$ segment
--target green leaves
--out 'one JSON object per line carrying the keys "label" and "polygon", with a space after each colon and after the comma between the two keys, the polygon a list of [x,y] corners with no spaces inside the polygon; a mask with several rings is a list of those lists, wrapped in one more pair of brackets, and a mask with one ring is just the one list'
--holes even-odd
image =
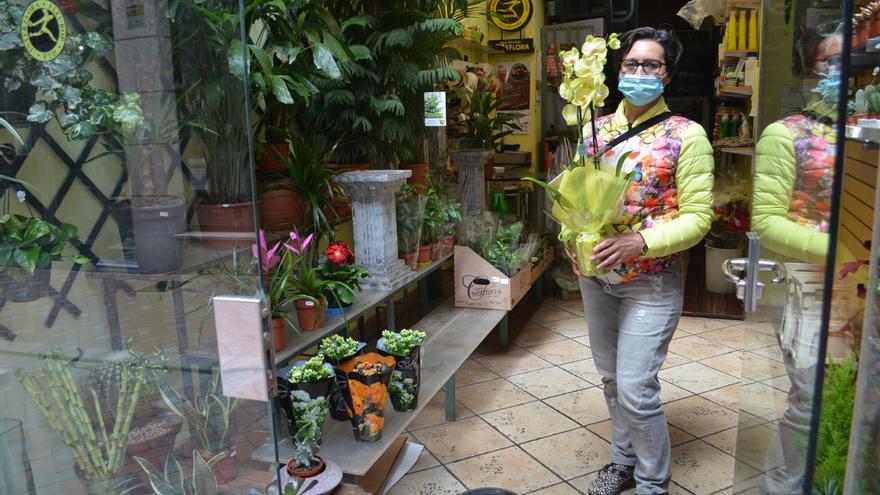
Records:
{"label": "green leaves", "polygon": [[[7,266],[17,267],[24,270],[28,273],[33,273],[37,269],[48,269],[53,261],[61,259],[63,251],[68,241],[76,236],[76,227],[69,224],[54,225],[41,219],[8,214],[0,217],[0,269]],[[78,257],[83,260],[81,264],[89,262],[88,258]],[[74,262],[80,263],[74,258]]]}
{"label": "green leaves", "polygon": [[29,112],[27,118],[29,122],[41,123],[45,123],[49,121],[54,116],[53,112],[49,111],[44,103],[35,103],[29,108]]}

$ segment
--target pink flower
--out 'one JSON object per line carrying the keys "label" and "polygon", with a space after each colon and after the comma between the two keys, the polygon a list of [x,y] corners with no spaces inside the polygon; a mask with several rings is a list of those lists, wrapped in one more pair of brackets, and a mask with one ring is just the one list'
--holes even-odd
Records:
{"label": "pink flower", "polygon": [[259,253],[257,244],[252,244],[252,250],[253,256],[259,260],[263,271],[267,272],[277,265],[281,258],[276,254],[280,246],[280,242],[276,243],[272,248],[267,250],[266,238],[264,230],[260,228],[259,235]]}
{"label": "pink flower", "polygon": [[295,227],[290,233],[290,242],[284,244],[284,247],[294,254],[300,255],[307,251],[309,245],[313,237],[313,234],[309,234],[305,239],[301,238]]}

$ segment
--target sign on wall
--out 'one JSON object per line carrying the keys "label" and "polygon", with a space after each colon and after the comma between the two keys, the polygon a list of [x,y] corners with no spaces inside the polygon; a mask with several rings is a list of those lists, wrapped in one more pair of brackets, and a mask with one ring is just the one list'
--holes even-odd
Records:
{"label": "sign on wall", "polygon": [[20,34],[25,52],[38,61],[50,61],[59,56],[65,45],[67,34],[67,29],[64,15],[56,4],[49,0],[36,0],[27,6],[22,16]]}
{"label": "sign on wall", "polygon": [[533,11],[532,0],[490,0],[488,8],[490,18],[492,23],[500,29],[506,31],[518,31],[528,24],[531,18]]}
{"label": "sign on wall", "polygon": [[429,127],[446,126],[446,92],[424,92],[424,111],[425,125]]}
{"label": "sign on wall", "polygon": [[500,110],[518,115],[517,121],[522,129],[521,131],[514,131],[513,134],[528,134],[530,126],[530,103],[531,73],[528,62],[518,62],[506,61],[496,63],[496,74],[501,85],[501,96],[503,100]]}
{"label": "sign on wall", "polygon": [[523,39],[500,40],[488,40],[488,46],[504,52],[504,53],[511,54],[534,53],[534,43],[532,38],[521,38]]}

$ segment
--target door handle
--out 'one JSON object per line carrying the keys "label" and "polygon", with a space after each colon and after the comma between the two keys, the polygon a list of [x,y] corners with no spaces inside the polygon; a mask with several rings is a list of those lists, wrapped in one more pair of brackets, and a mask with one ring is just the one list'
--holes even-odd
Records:
{"label": "door handle", "polygon": [[[721,268],[726,279],[737,286],[736,297],[744,302],[744,307],[747,312],[753,312],[757,310],[758,302],[763,296],[766,285],[759,280],[759,273],[764,272],[773,272],[772,285],[780,285],[785,281],[787,274],[783,265],[775,260],[760,259],[760,238],[755,232],[748,232],[749,244],[749,258],[726,259],[723,263]],[[737,273],[745,273],[744,277],[737,275]]]}

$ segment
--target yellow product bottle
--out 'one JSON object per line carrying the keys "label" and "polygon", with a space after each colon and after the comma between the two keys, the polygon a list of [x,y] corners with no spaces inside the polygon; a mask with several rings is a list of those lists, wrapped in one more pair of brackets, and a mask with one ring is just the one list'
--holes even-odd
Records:
{"label": "yellow product bottle", "polygon": [[758,35],[757,10],[752,10],[749,17],[748,34],[748,40],[747,49],[750,51],[758,51]]}
{"label": "yellow product bottle", "polygon": [[736,16],[732,11],[729,16],[727,28],[725,32],[726,37],[726,41],[725,50],[730,51],[736,50]]}
{"label": "yellow product bottle", "polygon": [[747,44],[747,26],[748,26],[746,18],[747,12],[746,10],[739,10],[739,17],[737,25],[738,30],[737,33],[737,50],[746,50]]}

